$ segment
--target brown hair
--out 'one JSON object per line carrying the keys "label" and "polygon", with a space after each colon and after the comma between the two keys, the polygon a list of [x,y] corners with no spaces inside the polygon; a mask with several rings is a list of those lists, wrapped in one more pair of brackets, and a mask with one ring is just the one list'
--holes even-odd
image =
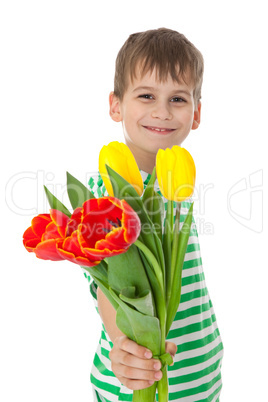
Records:
{"label": "brown hair", "polygon": [[203,78],[204,63],[202,54],[184,35],[172,30],[165,28],[150,30],[130,35],[118,53],[116,61],[114,83],[114,94],[122,101],[130,79],[136,78],[136,71],[138,64],[141,68],[140,72],[142,76],[156,67],[158,81],[165,81],[169,73],[173,80],[179,83],[181,77],[185,82],[185,75],[189,68],[194,85],[194,99],[197,106],[201,96],[201,89]]}

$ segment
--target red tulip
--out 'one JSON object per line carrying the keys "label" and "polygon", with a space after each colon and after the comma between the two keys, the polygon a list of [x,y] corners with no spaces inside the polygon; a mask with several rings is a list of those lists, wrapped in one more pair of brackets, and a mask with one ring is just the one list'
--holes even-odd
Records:
{"label": "red tulip", "polygon": [[29,252],[34,252],[38,258],[44,259],[48,259],[56,261],[65,259],[77,264],[84,266],[92,266],[96,265],[104,258],[119,254],[126,252],[130,245],[135,242],[139,235],[141,227],[139,218],[135,211],[123,200],[121,201],[112,197],[105,197],[98,199],[91,199],[85,202],[82,208],[77,208],[70,218],[58,210],[51,210],[50,215],[46,214],[39,215],[32,220],[32,225],[25,232],[23,236],[23,244]]}
{"label": "red tulip", "polygon": [[[59,228],[52,219],[52,214],[42,214],[33,218],[31,225],[23,234],[23,243],[26,249],[30,252],[35,252],[36,256],[39,258],[47,260],[48,259],[55,261],[62,260],[62,257],[58,254],[57,249],[57,243],[62,237],[62,225]],[[66,220],[65,215],[58,211],[55,211],[61,215],[61,219],[62,223]]]}
{"label": "red tulip", "polygon": [[140,233],[140,221],[138,216],[134,210],[123,200],[121,201],[113,197],[105,197],[98,199],[91,199],[85,202],[81,211],[81,222],[78,226],[78,229],[72,233],[71,237],[66,238],[58,248],[58,252],[62,257],[83,266],[81,259],[85,256],[91,261],[96,263],[105,258],[126,252],[130,245],[136,241]]}

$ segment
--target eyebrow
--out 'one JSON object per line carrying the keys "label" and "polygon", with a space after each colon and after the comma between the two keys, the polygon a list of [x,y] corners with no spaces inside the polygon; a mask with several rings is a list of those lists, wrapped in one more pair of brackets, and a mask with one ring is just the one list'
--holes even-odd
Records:
{"label": "eyebrow", "polygon": [[154,89],[153,87],[145,86],[140,86],[136,88],[132,91],[135,92],[136,92],[140,90],[146,90],[153,91]]}
{"label": "eyebrow", "polygon": [[[154,87],[146,86],[140,86],[136,88],[132,91],[133,93],[141,90],[152,91],[152,92],[156,90]],[[171,92],[183,94],[185,94],[190,96],[191,95],[189,91],[181,89],[178,89],[178,88]]]}

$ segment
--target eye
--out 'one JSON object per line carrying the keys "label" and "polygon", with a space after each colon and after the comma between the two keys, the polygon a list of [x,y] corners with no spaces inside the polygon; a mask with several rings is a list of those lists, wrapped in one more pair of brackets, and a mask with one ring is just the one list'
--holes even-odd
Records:
{"label": "eye", "polygon": [[186,100],[180,97],[176,97],[178,96],[171,98],[171,102],[179,103],[184,102],[186,102]]}
{"label": "eye", "polygon": [[141,94],[143,95],[139,95],[138,98],[147,99],[153,99],[153,96],[149,94]]}

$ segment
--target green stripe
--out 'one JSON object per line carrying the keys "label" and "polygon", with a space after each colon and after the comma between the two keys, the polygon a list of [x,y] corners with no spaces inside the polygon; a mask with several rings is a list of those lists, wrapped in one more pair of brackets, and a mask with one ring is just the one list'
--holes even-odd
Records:
{"label": "green stripe", "polygon": [[100,395],[99,394],[95,389],[96,396],[97,398],[97,402],[111,402],[109,400],[104,397]]}
{"label": "green stripe", "polygon": [[[222,383],[208,398],[197,401],[198,402],[211,402],[215,396],[219,393],[222,388]],[[220,400],[221,399],[217,398],[216,402],[219,402]]]}
{"label": "green stripe", "polygon": [[210,326],[216,321],[216,319],[215,315],[210,316],[212,317],[203,320],[203,321],[187,325],[188,326],[172,329],[174,330],[170,330],[168,336],[172,338],[174,338],[201,331]]}
{"label": "green stripe", "polygon": [[92,282],[90,286],[90,292],[94,299],[97,300],[97,296],[96,289],[94,285],[94,282]]}
{"label": "green stripe", "polygon": [[101,176],[100,173],[98,173],[97,186],[100,187],[103,185],[103,181]]}
{"label": "green stripe", "polygon": [[195,289],[195,290],[181,295],[181,298],[180,303],[188,302],[189,301],[197,298],[201,298],[206,296],[208,295],[208,291],[207,288],[203,288],[199,289]]}
{"label": "green stripe", "polygon": [[175,377],[169,378],[169,383],[170,385],[174,385],[181,384],[197,380],[212,373],[217,370],[220,365],[221,358],[214,363],[206,368],[196,372]]}
{"label": "green stripe", "polygon": [[99,188],[98,187],[97,192],[98,198],[101,198],[103,196],[102,193],[101,189]]}
{"label": "green stripe", "polygon": [[106,391],[111,393],[115,395],[118,395],[120,391],[120,387],[110,384],[106,382],[99,381],[96,377],[95,378],[91,372],[90,378],[91,382],[94,386],[98,388]]}
{"label": "green stripe", "polygon": [[188,244],[187,247],[186,254],[190,252],[197,251],[201,250],[200,249],[200,247],[199,243],[191,243],[193,244]]}
{"label": "green stripe", "polygon": [[107,333],[105,329],[103,322],[102,325],[103,329],[101,335],[101,339],[102,339],[108,342],[111,348],[113,347],[113,343],[107,339],[106,334]]}
{"label": "green stripe", "polygon": [[181,360],[180,359],[177,363],[176,361],[173,366],[168,366],[168,370],[171,371],[180,370],[178,369],[194,366],[198,364],[201,364],[205,362],[218,354],[222,349],[223,351],[223,345],[224,344],[220,343],[216,347],[207,352],[202,355],[194,357]]}
{"label": "green stripe", "polygon": [[199,305],[198,305],[182,311],[178,311],[176,314],[174,321],[182,320],[183,319],[196,315],[201,314],[207,311],[212,307],[212,304],[209,299],[209,302]]}
{"label": "green stripe", "polygon": [[186,342],[180,345],[178,345],[179,350],[179,354],[180,353],[193,350],[196,349],[201,348],[213,342],[219,335],[219,331],[217,327],[214,332],[204,337],[197,340]]}
{"label": "green stripe", "polygon": [[199,257],[194,259],[193,259],[185,261],[184,261],[183,265],[183,269],[187,269],[197,267],[202,265],[202,261],[201,257]]}
{"label": "green stripe", "polygon": [[90,177],[88,184],[91,190],[92,190],[95,184],[93,177]]}
{"label": "green stripe", "polygon": [[204,277],[204,273],[202,272],[199,274],[197,274],[183,278],[182,279],[182,286],[186,286],[191,284],[203,281],[205,279]]}
{"label": "green stripe", "polygon": [[119,401],[128,402],[132,402],[133,394],[134,393],[129,394],[123,393],[120,392],[118,401],[121,402]]}
{"label": "green stripe", "polygon": [[[210,381],[201,385],[200,386],[181,391],[175,392],[169,394],[169,401],[172,401],[177,399],[184,398],[190,396],[196,395],[196,394],[205,392],[212,388],[216,382],[217,383],[221,378],[221,374],[219,373],[217,376]],[[210,399],[206,398],[205,401],[207,401]]]}
{"label": "green stripe", "polygon": [[109,356],[109,352],[111,352],[103,347],[101,347],[101,355],[105,357],[110,360]]}
{"label": "green stripe", "polygon": [[107,369],[107,368],[100,359],[98,354],[96,354],[93,361],[95,366],[102,375],[110,377],[116,378],[113,372]]}

